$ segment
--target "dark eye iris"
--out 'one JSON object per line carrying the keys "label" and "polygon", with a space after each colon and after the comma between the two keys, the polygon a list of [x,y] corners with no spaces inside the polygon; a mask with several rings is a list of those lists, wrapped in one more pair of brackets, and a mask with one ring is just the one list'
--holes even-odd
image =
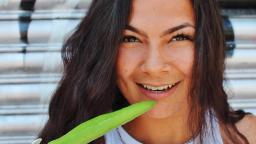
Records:
{"label": "dark eye iris", "polygon": [[172,38],[172,41],[181,41],[188,40],[192,40],[190,36],[183,34],[179,34],[175,36]]}
{"label": "dark eye iris", "polygon": [[123,42],[140,42],[139,39],[135,38],[137,37],[131,36],[127,36],[123,37]]}

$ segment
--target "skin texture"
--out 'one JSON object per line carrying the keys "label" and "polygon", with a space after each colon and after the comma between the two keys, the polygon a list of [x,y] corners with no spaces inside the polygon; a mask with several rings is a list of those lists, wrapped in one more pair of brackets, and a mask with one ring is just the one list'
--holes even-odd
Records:
{"label": "skin texture", "polygon": [[[188,92],[194,53],[194,44],[193,39],[195,30],[194,17],[192,6],[188,0],[148,0],[146,4],[144,0],[133,1],[133,9],[129,25],[137,29],[136,31],[129,28],[124,31],[124,41],[120,47],[117,62],[117,81],[119,88],[124,96],[130,104],[146,100],[151,100],[151,98],[141,92],[137,83],[141,84],[145,84],[153,86],[160,86],[179,82],[174,92],[162,99],[158,99],[155,107],[144,115],[127,124],[124,127],[133,137],[142,142],[147,144],[154,143],[182,143],[189,139],[190,135],[187,131],[187,126],[186,121],[188,113],[188,103],[187,105]],[[167,34],[166,31],[171,28],[186,24],[186,26],[175,31]],[[181,34],[187,35],[190,39],[179,36]],[[133,38],[127,37],[128,36],[133,36]]]}
{"label": "skin texture", "polygon": [[236,124],[236,126],[241,133],[247,138],[249,143],[251,144],[255,144],[256,142],[256,117],[252,115],[248,115],[246,116],[240,121]]}
{"label": "skin texture", "polygon": [[[160,86],[179,82],[178,86],[175,91],[165,98],[156,100],[156,105],[152,110],[123,126],[129,134],[140,142],[148,144],[168,144],[166,143],[180,144],[185,142],[190,139],[191,135],[188,131],[187,127],[188,105],[188,92],[194,53],[194,43],[193,39],[195,30],[194,14],[190,0],[147,0],[147,2],[141,0],[137,0],[133,2],[133,8],[129,23],[129,27],[124,31],[124,38],[119,50],[117,61],[117,84],[123,95],[130,104],[146,100],[153,100],[140,91],[138,84],[145,84],[153,86]],[[236,124],[239,131],[248,139],[249,143],[256,143],[255,137],[256,129],[256,118],[253,116],[244,116],[246,117]],[[183,24],[188,25],[168,34],[164,33],[169,29]],[[180,34],[188,35],[191,39],[180,39],[176,36]],[[220,124],[221,129],[221,133],[224,143],[228,143],[223,132],[222,124]]]}
{"label": "skin texture", "polygon": [[[250,144],[255,144],[256,142],[256,135],[255,137],[256,129],[256,117],[253,115],[246,115],[246,116],[235,124],[235,125],[240,133],[244,135],[247,139],[249,143]],[[225,124],[221,123],[219,123],[220,128],[221,132],[222,139],[224,143],[224,144],[228,144],[232,143],[227,136],[224,131],[225,131],[224,128]]]}

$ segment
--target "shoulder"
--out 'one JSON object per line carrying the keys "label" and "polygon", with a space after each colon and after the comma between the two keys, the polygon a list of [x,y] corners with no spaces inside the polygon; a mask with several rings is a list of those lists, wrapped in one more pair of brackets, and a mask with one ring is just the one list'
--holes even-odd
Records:
{"label": "shoulder", "polygon": [[252,115],[246,115],[243,119],[236,123],[236,126],[240,133],[241,133],[248,139],[249,143],[256,143],[256,116]]}

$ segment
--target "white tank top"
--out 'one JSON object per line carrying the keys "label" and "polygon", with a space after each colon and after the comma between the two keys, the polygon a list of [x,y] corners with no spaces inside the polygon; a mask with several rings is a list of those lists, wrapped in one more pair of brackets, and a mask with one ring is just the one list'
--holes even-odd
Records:
{"label": "white tank top", "polygon": [[[109,132],[104,135],[105,140],[105,144],[142,144],[142,143],[138,141],[128,134],[122,126],[119,127]],[[206,116],[206,120],[207,124],[206,132],[204,138],[204,143],[207,144],[223,144],[223,142],[221,136],[218,122],[216,118],[215,117],[212,121],[212,126],[210,122],[209,116]],[[184,144],[198,144],[199,142],[199,137],[194,138],[196,139],[192,139],[188,142]]]}

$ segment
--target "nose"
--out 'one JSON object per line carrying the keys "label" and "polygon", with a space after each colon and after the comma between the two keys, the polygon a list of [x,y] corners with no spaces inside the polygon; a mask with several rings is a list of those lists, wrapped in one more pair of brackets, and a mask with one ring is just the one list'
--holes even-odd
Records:
{"label": "nose", "polygon": [[150,48],[146,54],[145,53],[145,58],[141,66],[141,70],[145,73],[152,76],[161,76],[161,74],[167,73],[170,69],[170,67],[167,60],[164,55],[159,49],[155,48]]}

